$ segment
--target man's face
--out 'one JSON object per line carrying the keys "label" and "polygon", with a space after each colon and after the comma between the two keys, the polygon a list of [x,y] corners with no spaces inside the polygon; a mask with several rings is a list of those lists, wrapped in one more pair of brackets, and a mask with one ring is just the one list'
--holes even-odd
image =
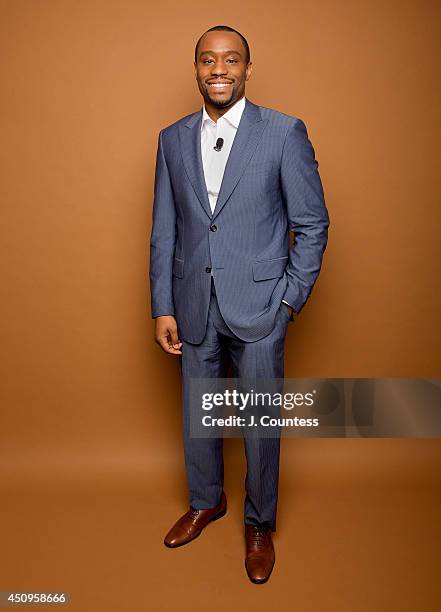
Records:
{"label": "man's face", "polygon": [[251,75],[251,62],[246,66],[246,51],[241,38],[235,32],[219,31],[213,31],[205,34],[199,44],[197,52],[197,61],[194,65],[196,77],[199,89],[206,103],[210,104],[217,108],[221,108],[231,106],[245,94],[245,83]]}

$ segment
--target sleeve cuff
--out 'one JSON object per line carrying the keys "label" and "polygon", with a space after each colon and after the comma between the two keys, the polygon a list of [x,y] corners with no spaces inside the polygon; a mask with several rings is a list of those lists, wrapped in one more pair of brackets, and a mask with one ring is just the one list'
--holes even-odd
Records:
{"label": "sleeve cuff", "polygon": [[291,315],[290,318],[291,322],[292,321],[294,320],[294,316],[297,314],[295,310],[292,306],[292,305],[287,302],[287,301],[283,299],[282,302],[283,303],[284,303],[292,309]]}

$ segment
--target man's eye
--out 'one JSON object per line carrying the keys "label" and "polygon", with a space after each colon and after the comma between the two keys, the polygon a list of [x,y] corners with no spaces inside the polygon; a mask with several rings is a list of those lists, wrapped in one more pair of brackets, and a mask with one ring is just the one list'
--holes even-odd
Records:
{"label": "man's eye", "polygon": [[[230,58],[225,61],[229,62],[236,63],[238,62],[238,60],[234,58]],[[202,63],[205,64],[212,62],[214,60],[208,59],[206,60],[202,60]]]}

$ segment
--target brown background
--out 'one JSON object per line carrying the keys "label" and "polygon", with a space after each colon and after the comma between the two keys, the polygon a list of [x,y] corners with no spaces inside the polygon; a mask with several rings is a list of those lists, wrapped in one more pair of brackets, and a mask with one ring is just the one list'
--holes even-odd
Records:
{"label": "brown background", "polygon": [[190,4],[113,0],[2,0],[1,5],[1,253],[1,520],[2,562],[0,589],[70,591],[75,611],[206,609],[263,609],[272,604],[287,609],[351,612],[435,610],[441,596],[438,576],[441,536],[439,527],[441,446],[439,440],[283,440],[276,570],[267,586],[250,585],[243,570],[242,517],[244,462],[240,441],[226,441],[226,486],[231,512],[192,545],[173,552],[162,546],[162,536],[187,505],[181,442],[178,362],[154,345],[148,293],[148,251],[156,145],[159,129],[202,106],[193,73],[193,47],[202,31],[221,22],[241,30],[249,40],[254,69],[246,91],[249,100],[303,118],[316,152],[331,220],[329,241],[320,278],[307,305],[287,335],[286,377],[440,377],[439,292],[440,225],[439,118],[440,89],[439,4],[428,1],[243,2],[218,7],[197,1]]}

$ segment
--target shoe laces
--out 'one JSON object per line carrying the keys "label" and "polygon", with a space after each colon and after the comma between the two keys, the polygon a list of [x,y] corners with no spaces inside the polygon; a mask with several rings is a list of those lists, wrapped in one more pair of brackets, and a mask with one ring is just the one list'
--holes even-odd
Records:
{"label": "shoe laces", "polygon": [[191,507],[190,508],[189,512],[188,510],[188,515],[191,520],[194,520],[199,514],[199,510],[195,508]]}
{"label": "shoe laces", "polygon": [[251,536],[252,542],[257,545],[255,546],[262,547],[267,534],[267,530],[265,527],[253,526],[252,527],[252,531]]}

